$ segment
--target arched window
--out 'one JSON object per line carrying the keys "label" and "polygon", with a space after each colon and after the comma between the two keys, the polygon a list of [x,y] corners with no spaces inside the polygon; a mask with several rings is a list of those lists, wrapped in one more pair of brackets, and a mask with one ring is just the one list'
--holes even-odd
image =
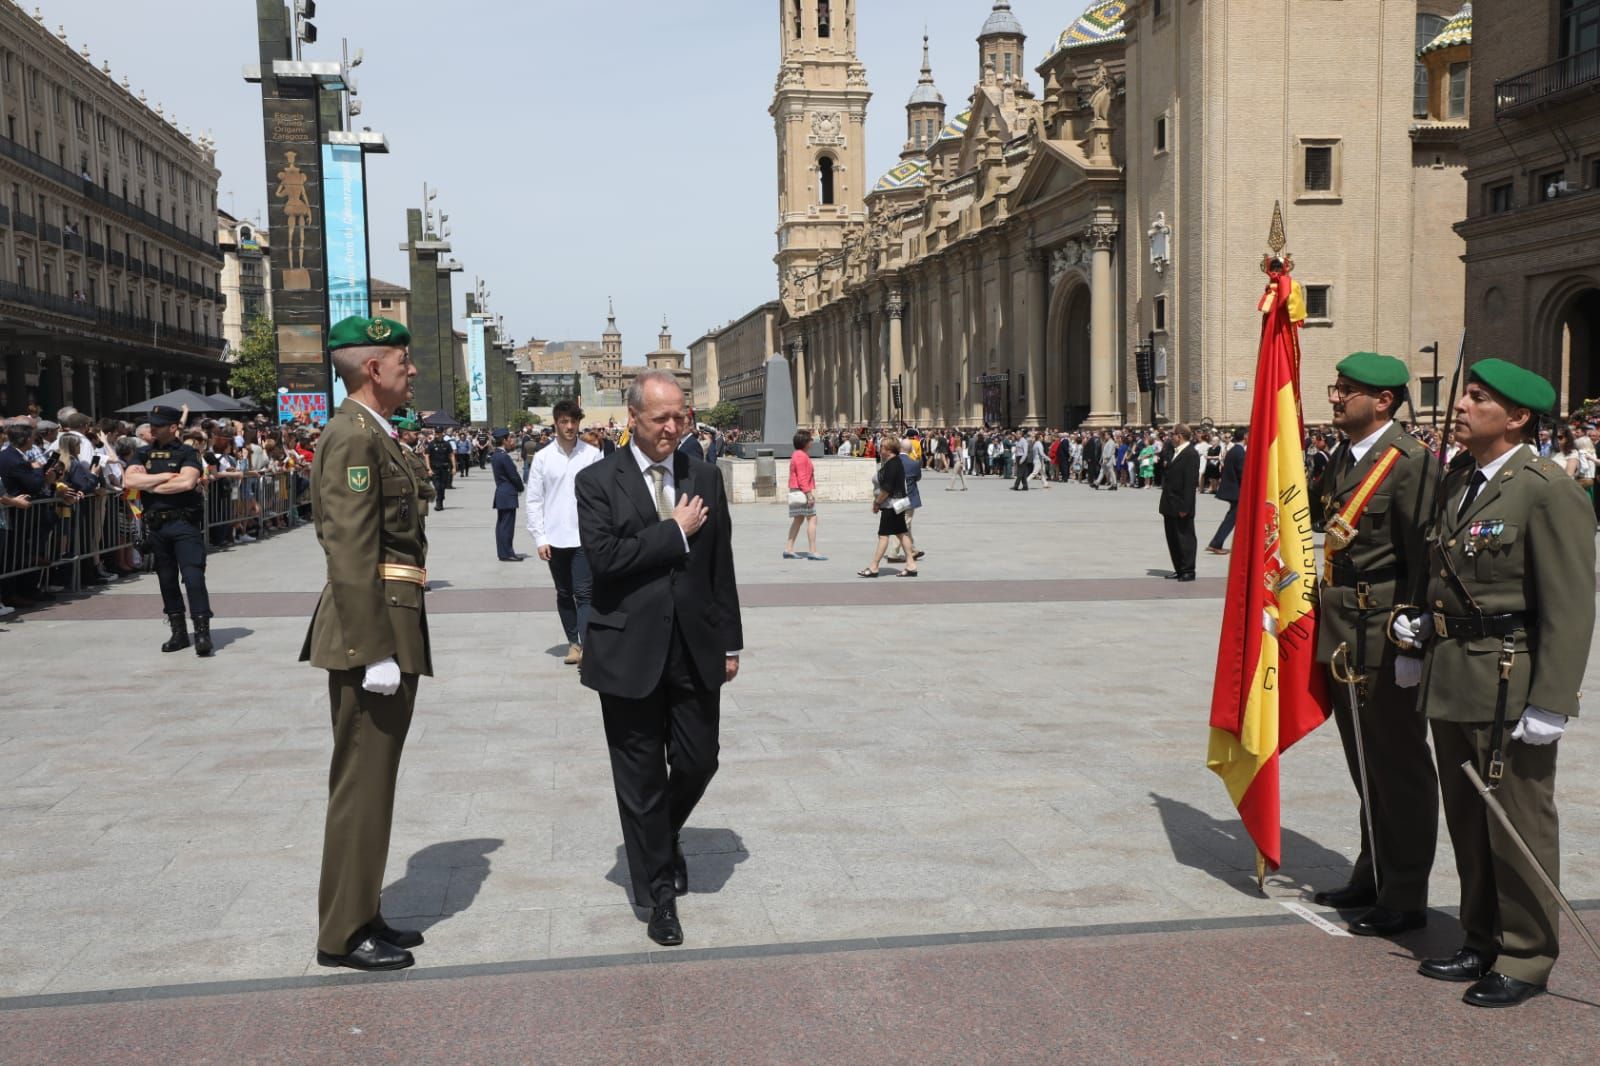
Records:
{"label": "arched window", "polygon": [[797,40],[803,36],[803,22],[801,6],[801,0],[794,0],[794,35]]}
{"label": "arched window", "polygon": [[835,201],[835,183],[834,162],[830,156],[821,156],[818,163],[820,194],[820,202],[824,205],[833,205]]}
{"label": "arched window", "polygon": [[[1429,81],[1426,65],[1418,58],[1414,71],[1414,93],[1413,114],[1415,118],[1424,119],[1429,118]],[[1414,51],[1418,52],[1441,33],[1448,21],[1444,16],[1420,13],[1416,18],[1416,34]]]}
{"label": "arched window", "polygon": [[827,38],[831,36],[831,13],[829,0],[818,0],[818,37]]}

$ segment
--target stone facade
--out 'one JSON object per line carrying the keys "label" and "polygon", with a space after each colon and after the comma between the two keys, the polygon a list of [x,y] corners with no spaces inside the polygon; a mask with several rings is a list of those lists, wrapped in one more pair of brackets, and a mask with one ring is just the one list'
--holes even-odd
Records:
{"label": "stone facade", "polygon": [[251,222],[236,219],[225,211],[217,211],[217,237],[223,260],[219,290],[223,301],[222,334],[230,353],[236,352],[241,344],[249,322],[258,317],[272,318],[272,295],[269,281],[270,261],[270,242],[268,232]]}
{"label": "stone facade", "polygon": [[[740,426],[759,427],[763,416],[767,360],[778,352],[777,325],[781,306],[774,301],[762,305],[721,329],[709,333],[692,345],[697,409],[709,408],[724,399],[739,406]],[[703,361],[706,376],[715,375],[715,390],[708,402],[700,398],[706,386],[701,375]]]}
{"label": "stone facade", "polygon": [[1600,4],[1548,1],[1534,4],[1479,0],[1474,4],[1470,131],[1462,141],[1468,158],[1467,218],[1458,228],[1467,245],[1465,306],[1468,360],[1496,355],[1528,366],[1557,383],[1564,412],[1600,395],[1600,110],[1595,93],[1600,87]]}
{"label": "stone facade", "polygon": [[[1317,310],[1303,334],[1307,383],[1329,380],[1335,363],[1350,351],[1371,349],[1410,359],[1419,376],[1432,368],[1418,348],[1459,331],[1460,239],[1450,230],[1466,206],[1458,118],[1414,118],[1419,12],[1454,13],[1455,2],[1286,4],[1279,0],[1096,1],[1062,32],[1036,69],[1044,88],[1036,95],[1023,66],[1026,40],[1007,4],[999,0],[979,36],[979,76],[966,104],[928,145],[925,121],[937,98],[928,64],[907,109],[907,152],[866,198],[867,218],[844,227],[837,247],[814,241],[807,271],[794,234],[780,251],[781,337],[791,357],[802,423],[825,425],[903,420],[922,425],[1098,426],[1157,420],[1247,420],[1259,328],[1260,263],[1275,202],[1282,202],[1298,274]],[[1151,345],[1155,388],[1139,391],[1134,359],[1139,343]],[[1308,419],[1328,418],[1326,399],[1312,386],[1305,393]]]}
{"label": "stone facade", "polygon": [[[825,456],[814,459],[813,466],[816,483],[816,500],[824,502],[864,502],[872,500],[878,464],[874,459],[854,457]],[[754,481],[758,465],[755,460],[744,460],[720,457],[718,466],[729,501],[735,504],[764,502],[771,503],[786,503],[790,460],[785,458],[776,459],[775,492],[768,496],[758,495]]]}

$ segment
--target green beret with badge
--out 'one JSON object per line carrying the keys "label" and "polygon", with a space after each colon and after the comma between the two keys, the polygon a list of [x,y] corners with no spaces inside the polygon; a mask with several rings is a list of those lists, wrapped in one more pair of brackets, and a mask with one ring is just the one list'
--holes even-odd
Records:
{"label": "green beret with badge", "polygon": [[1517,406],[1525,407],[1538,414],[1548,415],[1554,413],[1558,397],[1555,387],[1540,375],[1502,359],[1488,358],[1476,362],[1469,370],[1469,379],[1477,381]]}
{"label": "green beret with badge", "polygon": [[333,352],[352,347],[408,347],[412,341],[407,325],[388,318],[370,318],[357,315],[345,318],[333,327],[329,334],[328,351]]}
{"label": "green beret with badge", "polygon": [[1392,389],[1404,387],[1410,382],[1410,372],[1405,363],[1396,358],[1371,352],[1359,352],[1349,355],[1336,365],[1337,373],[1353,381],[1370,387]]}

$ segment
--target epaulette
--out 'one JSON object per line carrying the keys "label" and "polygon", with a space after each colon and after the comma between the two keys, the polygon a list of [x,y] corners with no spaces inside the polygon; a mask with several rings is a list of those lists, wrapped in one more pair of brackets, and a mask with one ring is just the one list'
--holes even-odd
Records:
{"label": "epaulette", "polygon": [[1563,479],[1568,478],[1565,468],[1548,457],[1539,456],[1526,465],[1528,470],[1539,475],[1547,481],[1555,480],[1558,476]]}

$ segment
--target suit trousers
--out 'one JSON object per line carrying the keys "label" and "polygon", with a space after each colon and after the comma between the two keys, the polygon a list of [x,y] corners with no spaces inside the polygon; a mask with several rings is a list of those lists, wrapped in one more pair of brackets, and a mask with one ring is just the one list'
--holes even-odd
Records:
{"label": "suit trousers", "polygon": [[698,677],[681,633],[675,625],[663,675],[654,691],[640,700],[601,694],[601,702],[634,904],[642,908],[673,900],[672,867],[676,839],[718,769],[720,689],[707,688]]}
{"label": "suit trousers", "polygon": [[571,548],[552,547],[548,565],[556,591],[556,606],[568,643],[581,645],[591,608],[592,576],[586,555],[581,547]]}
{"label": "suit trousers", "polygon": [[514,547],[514,537],[517,509],[498,508],[496,512],[497,516],[495,532],[498,558],[502,560],[509,559],[515,554]]}
{"label": "suit trousers", "polygon": [[398,692],[386,697],[362,689],[365,668],[328,672],[334,741],[319,894],[319,951],[344,955],[365,936],[365,926],[379,917],[382,884],[389,849],[395,790],[401,754],[412,717],[419,675],[403,674]]}
{"label": "suit trousers", "polygon": [[1235,528],[1238,506],[1238,501],[1231,501],[1227,512],[1210,542],[1208,546],[1221,550]]}
{"label": "suit trousers", "polygon": [[[1514,979],[1544,985],[1558,955],[1558,905],[1459,767],[1470,759],[1484,776],[1492,724],[1433,720],[1432,725],[1446,823],[1455,852],[1461,888],[1460,911],[1466,946],[1498,958],[1493,969]],[[1559,884],[1559,824],[1554,798],[1558,742],[1536,747],[1509,739],[1513,723],[1506,723],[1505,774],[1494,793],[1543,869]]]}
{"label": "suit trousers", "polygon": [[[1390,909],[1404,911],[1422,910],[1427,907],[1429,878],[1436,847],[1438,815],[1438,783],[1427,741],[1427,721],[1416,708],[1416,689],[1399,689],[1394,683],[1393,672],[1374,663],[1368,666],[1369,683],[1359,719],[1368,769],[1368,784],[1376,842],[1368,837],[1365,813],[1359,809],[1361,790],[1360,767],[1347,686],[1329,678],[1334,716],[1358,802],[1361,846],[1349,883],[1372,887],[1376,860],[1377,903]],[[1382,648],[1367,648],[1368,660],[1381,661]]]}
{"label": "suit trousers", "polygon": [[446,492],[451,486],[451,472],[449,468],[433,467],[431,469],[433,483],[435,491],[435,507],[443,507]]}
{"label": "suit trousers", "polygon": [[1193,574],[1196,568],[1197,537],[1195,529],[1194,515],[1192,513],[1187,517],[1163,516],[1166,538],[1173,569],[1179,574]]}

